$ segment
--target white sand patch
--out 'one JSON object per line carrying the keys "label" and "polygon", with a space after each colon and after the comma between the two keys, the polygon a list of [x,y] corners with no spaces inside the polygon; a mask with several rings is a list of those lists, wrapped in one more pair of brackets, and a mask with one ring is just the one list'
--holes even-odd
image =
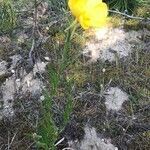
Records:
{"label": "white sand patch", "polygon": [[6,64],[7,66],[7,62],[5,61],[1,61],[0,64],[0,76],[4,75],[7,71]]}
{"label": "white sand patch", "polygon": [[103,40],[107,38],[106,34],[109,32],[109,28],[105,27],[104,28],[98,29],[95,30],[95,35],[98,40]]}
{"label": "white sand patch", "polygon": [[35,77],[36,73],[40,73],[40,74],[45,72],[45,68],[47,64],[48,63],[45,63],[40,61],[38,62],[34,65],[33,72],[30,72],[28,75],[26,72],[22,80],[18,80],[18,78],[16,82],[17,84],[17,89],[20,89],[21,87],[21,91],[24,95],[27,92],[29,92],[33,95],[31,96],[39,95],[41,93],[44,86],[42,81],[40,79],[36,78]]}
{"label": "white sand patch", "polygon": [[100,57],[99,44],[95,43],[93,43],[87,42],[86,45],[86,47],[83,52],[83,55],[91,58],[91,60],[89,61],[93,62],[97,61],[99,58]]}
{"label": "white sand patch", "polygon": [[13,116],[14,112],[13,107],[13,102],[15,90],[14,82],[14,78],[13,77],[9,77],[11,78],[6,79],[5,83],[3,84],[1,88],[2,92],[2,98],[3,104],[3,108],[1,114],[2,112],[2,116],[9,117]]}
{"label": "white sand patch", "polygon": [[28,40],[28,38],[27,34],[26,34],[22,32],[20,34],[19,32],[17,43],[18,41],[18,44],[24,43],[27,38]]}
{"label": "white sand patch", "polygon": [[34,65],[33,72],[34,74],[39,73],[44,73],[45,72],[45,68],[48,63],[49,62],[45,62],[47,63],[39,61]]}
{"label": "white sand patch", "polygon": [[119,28],[114,28],[116,29],[110,28],[103,28],[95,31],[95,40],[94,38],[87,42],[84,50],[83,51],[83,55],[88,57],[91,58],[91,62],[97,61],[99,59],[103,60],[101,61],[106,61],[107,59],[110,63],[111,62],[116,60],[116,58],[122,58],[126,57],[131,53],[134,46],[137,45],[141,46],[141,49],[143,45],[141,40],[139,40],[139,37],[141,37],[142,33],[141,31],[135,31],[125,32],[123,29]]}
{"label": "white sand patch", "polygon": [[106,91],[104,96],[106,101],[105,102],[106,108],[109,110],[119,111],[122,107],[122,105],[127,99],[128,101],[128,95],[120,89],[117,87],[111,87]]}
{"label": "white sand patch", "polygon": [[[38,100],[38,98],[39,100],[42,93],[42,89],[44,88],[44,85],[40,78],[36,78],[35,74],[38,73],[42,73],[46,70],[45,69],[47,63],[41,62],[40,61],[36,63],[34,66],[33,71],[32,71],[28,74],[27,74],[24,69],[24,74],[21,74],[21,78],[16,79],[15,74],[14,74],[5,81],[2,85],[0,91],[2,96],[0,98],[0,102],[2,102],[2,106],[0,106],[1,110],[0,111],[0,118],[1,120],[4,116],[7,117],[11,117],[14,115],[14,111],[13,107],[14,99],[15,94],[18,93],[23,95],[27,92],[32,93],[30,94]],[[17,61],[21,59],[21,56],[19,55],[15,55],[11,57],[12,61],[11,69],[15,68]],[[1,67],[5,72],[5,68],[3,67],[3,68]],[[4,66],[4,64],[6,64],[5,62],[3,65]]]}
{"label": "white sand patch", "polygon": [[21,80],[21,85],[19,86],[23,88],[20,89],[22,89],[22,93],[25,94],[26,92],[30,92],[32,95],[32,96],[36,96],[36,95],[41,93],[42,91],[43,86],[43,82],[39,79],[34,79],[34,77],[32,73],[28,73],[30,74],[27,74],[23,80],[22,82]]}
{"label": "white sand patch", "polygon": [[97,134],[95,128],[91,127],[93,128],[86,127],[84,128],[85,134],[83,140],[81,142],[77,141],[76,142],[70,141],[69,143],[70,147],[76,150],[118,150],[117,146],[116,148],[112,143],[111,145],[110,139],[103,139],[97,136]]}
{"label": "white sand patch", "polygon": [[12,60],[11,68],[9,69],[13,70],[16,66],[18,61],[22,59],[21,55],[14,55],[10,57]]}
{"label": "white sand patch", "polygon": [[47,63],[39,61],[34,65],[33,72],[33,73],[31,72],[25,76],[24,77],[22,81],[18,81],[18,86],[19,84],[22,89],[22,92],[23,94],[27,92],[28,90],[31,94],[32,93],[33,96],[38,95],[42,92],[42,90],[44,87],[43,83],[40,79],[36,78],[35,77],[36,73],[40,73],[40,74],[45,72],[45,68],[47,64]]}

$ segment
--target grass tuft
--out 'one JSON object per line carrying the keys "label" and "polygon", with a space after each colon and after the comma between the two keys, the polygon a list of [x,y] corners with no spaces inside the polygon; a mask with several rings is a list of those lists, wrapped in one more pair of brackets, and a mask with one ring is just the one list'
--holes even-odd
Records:
{"label": "grass tuft", "polygon": [[4,33],[8,33],[12,31],[16,25],[16,15],[15,11],[13,7],[12,1],[10,0],[4,0],[0,1],[0,34]]}

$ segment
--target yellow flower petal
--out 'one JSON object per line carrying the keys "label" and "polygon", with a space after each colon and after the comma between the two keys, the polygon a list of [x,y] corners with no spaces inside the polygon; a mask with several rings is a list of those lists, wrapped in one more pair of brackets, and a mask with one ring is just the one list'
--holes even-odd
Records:
{"label": "yellow flower petal", "polygon": [[77,17],[82,13],[85,11],[85,5],[87,1],[88,0],[69,0],[68,3],[68,5],[73,15]]}
{"label": "yellow flower petal", "polygon": [[105,26],[108,13],[108,9],[106,4],[101,1],[103,0],[69,0],[68,4],[70,9],[72,13],[77,19],[81,25],[84,29],[88,29],[90,27],[100,27]]}
{"label": "yellow flower petal", "polygon": [[93,8],[88,12],[88,15],[90,19],[90,23],[91,27],[100,27],[105,25],[108,13],[108,9],[106,4],[104,3],[102,3]]}
{"label": "yellow flower petal", "polygon": [[92,8],[93,7],[94,7],[99,4],[102,3],[102,0],[87,0],[86,4],[85,5],[86,9],[88,10]]}
{"label": "yellow flower petal", "polygon": [[82,14],[82,16],[81,14],[78,20],[80,24],[84,29],[88,29],[90,26],[90,19],[86,14]]}

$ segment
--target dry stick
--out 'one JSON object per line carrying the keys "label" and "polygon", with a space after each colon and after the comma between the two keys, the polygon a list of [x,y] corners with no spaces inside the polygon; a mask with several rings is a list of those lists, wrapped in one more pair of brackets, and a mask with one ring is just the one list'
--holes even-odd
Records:
{"label": "dry stick", "polygon": [[114,10],[109,10],[109,12],[119,14],[131,19],[143,20],[147,20],[150,21],[150,18],[149,18],[135,17],[124,13]]}
{"label": "dry stick", "polygon": [[[32,59],[32,54],[35,48],[36,43],[35,39],[36,41],[35,31],[37,31],[41,38],[42,36],[39,30],[38,31],[38,26],[37,22],[38,24],[37,19],[37,7],[42,1],[38,3],[37,0],[34,0],[34,12],[35,10],[34,15],[34,24],[32,34],[33,37],[32,44],[29,54],[29,62],[32,67],[34,64],[33,57]],[[39,72],[40,76],[44,81],[44,77],[41,75],[40,71]],[[40,70],[38,66],[37,63],[36,65],[38,69],[38,70]],[[46,81],[47,83],[49,82],[47,81]]]}
{"label": "dry stick", "polygon": [[7,142],[8,148],[7,146],[8,150],[10,150],[10,135],[9,137],[10,133],[8,130],[8,144]]}
{"label": "dry stick", "polygon": [[13,144],[15,137],[16,139],[17,133],[17,131],[12,138],[11,141],[8,146],[8,150],[11,148],[12,142]]}
{"label": "dry stick", "polygon": [[70,147],[68,147],[66,148],[61,149],[64,150],[76,150]]}
{"label": "dry stick", "polygon": [[34,142],[32,142],[27,148],[26,150],[29,150],[31,147],[32,146],[36,143]]}
{"label": "dry stick", "polygon": [[57,146],[65,140],[64,136],[63,138],[58,141],[55,145],[56,146]]}
{"label": "dry stick", "polygon": [[32,64],[31,65],[33,64],[32,54],[34,50],[35,44],[35,39],[33,37],[32,44],[29,54],[29,59]]}
{"label": "dry stick", "polygon": [[35,35],[35,31],[37,27],[37,0],[34,0],[34,4],[35,6],[34,11],[35,9],[34,16],[34,24],[32,34],[33,37],[32,44],[29,54],[29,60],[31,64],[32,65],[33,65],[33,61],[32,54],[34,50],[35,46],[35,37],[36,39]]}
{"label": "dry stick", "polygon": [[35,48],[35,44],[36,46],[37,47],[39,46],[37,45],[36,44],[36,43],[41,43],[37,41],[38,42],[36,42],[35,38],[36,40],[35,31],[36,31],[40,38],[39,39],[41,38],[42,40],[43,36],[40,32],[38,28],[38,18],[37,20],[38,16],[37,18],[38,11],[37,13],[37,7],[42,1],[38,3],[37,4],[37,0],[34,0],[34,4],[35,6],[34,11],[35,9],[34,14],[34,23],[32,35],[33,37],[32,44],[29,54],[29,61],[31,64],[31,65],[35,64],[33,62],[32,54]]}

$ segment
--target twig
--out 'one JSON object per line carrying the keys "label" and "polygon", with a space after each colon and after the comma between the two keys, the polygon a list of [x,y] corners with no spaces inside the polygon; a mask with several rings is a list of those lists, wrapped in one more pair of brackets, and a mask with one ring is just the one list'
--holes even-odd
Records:
{"label": "twig", "polygon": [[75,99],[79,99],[83,97],[83,95],[88,95],[89,94],[99,97],[103,97],[101,96],[103,95],[92,92],[85,91],[77,94],[80,95],[73,98]]}
{"label": "twig", "polygon": [[56,146],[57,146],[65,140],[64,136],[63,138],[58,141],[55,145]]}
{"label": "twig", "polygon": [[7,145],[8,145],[7,149],[10,150],[10,132],[8,130],[8,141]]}
{"label": "twig", "polygon": [[15,133],[11,140],[10,139],[10,132],[8,130],[8,141],[7,146],[8,144],[7,150],[11,150],[11,146],[14,141],[15,138],[17,134],[17,132]]}
{"label": "twig", "polygon": [[31,146],[35,144],[35,142],[34,142],[30,144],[26,150],[28,150],[32,147]]}
{"label": "twig", "polygon": [[33,53],[35,45],[35,38],[33,38],[32,43],[32,44],[29,54],[29,59],[32,66],[33,64],[32,53]]}
{"label": "twig", "polygon": [[33,9],[35,9],[34,16],[34,24],[32,34],[33,37],[32,44],[29,54],[29,61],[31,64],[32,65],[33,65],[33,61],[34,63],[32,56],[33,50],[34,52],[35,44],[35,39],[36,39],[35,35],[35,31],[37,27],[37,0],[34,0],[34,4],[35,8]]}
{"label": "twig", "polygon": [[125,13],[120,12],[116,10],[109,10],[109,12],[119,14],[131,19],[143,20],[147,20],[150,21],[150,18],[148,18],[136,17],[129,15]]}
{"label": "twig", "polygon": [[64,148],[61,150],[76,150],[74,149],[69,147],[68,148]]}

